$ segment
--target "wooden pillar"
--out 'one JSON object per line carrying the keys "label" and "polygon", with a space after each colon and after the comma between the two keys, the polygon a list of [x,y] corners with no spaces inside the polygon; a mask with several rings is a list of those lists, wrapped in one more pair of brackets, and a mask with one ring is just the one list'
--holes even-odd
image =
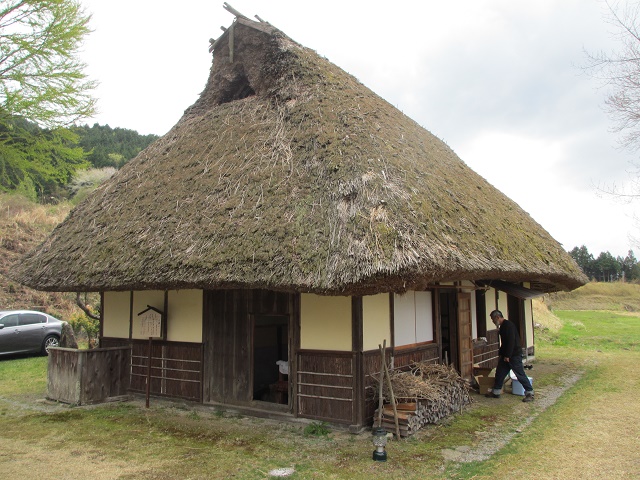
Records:
{"label": "wooden pillar", "polygon": [[99,344],[102,345],[102,340],[104,333],[104,293],[102,290],[100,293],[100,313],[99,318],[100,316],[99,323]]}
{"label": "wooden pillar", "polygon": [[350,430],[357,432],[363,427],[364,421],[365,397],[364,382],[363,349],[363,302],[361,296],[354,296],[352,299],[352,344],[354,376],[353,393],[353,408],[352,425],[350,425]]}

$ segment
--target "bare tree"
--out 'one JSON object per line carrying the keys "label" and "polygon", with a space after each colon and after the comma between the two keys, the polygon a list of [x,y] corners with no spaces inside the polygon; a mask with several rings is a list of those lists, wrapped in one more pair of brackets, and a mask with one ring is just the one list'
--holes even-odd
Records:
{"label": "bare tree", "polygon": [[588,62],[586,68],[589,73],[602,81],[611,90],[605,102],[607,110],[615,124],[615,130],[622,133],[622,143],[625,147],[635,149],[640,148],[640,3],[605,2],[608,12],[605,16],[605,21],[612,26],[612,34],[621,48],[613,52],[587,53]]}
{"label": "bare tree", "polygon": [[[640,2],[625,1],[605,2],[607,12],[604,19],[611,27],[611,33],[620,47],[612,52],[601,51],[597,53],[586,52],[588,62],[584,69],[592,76],[602,81],[609,90],[605,103],[607,112],[614,123],[614,131],[620,133],[620,142],[623,147],[633,151],[640,150]],[[629,181],[623,185],[613,185],[606,187],[598,187],[600,193],[613,196],[621,201],[628,202],[640,200],[640,162],[630,164]],[[631,237],[630,241],[640,246],[640,239]],[[635,222],[640,230],[640,218],[635,216]]]}
{"label": "bare tree", "polygon": [[93,313],[90,309],[86,304],[86,299],[84,302],[82,298],[81,299],[81,294],[80,292],[76,292],[76,303],[81,310],[90,318],[96,320],[100,320],[100,316]]}

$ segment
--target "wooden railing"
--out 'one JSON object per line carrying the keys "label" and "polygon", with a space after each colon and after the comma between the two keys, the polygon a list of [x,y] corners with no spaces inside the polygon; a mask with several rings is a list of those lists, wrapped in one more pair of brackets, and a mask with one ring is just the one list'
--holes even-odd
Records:
{"label": "wooden railing", "polygon": [[71,404],[80,405],[99,403],[121,399],[127,395],[129,384],[129,365],[130,347],[124,347],[102,348],[83,350],[55,347],[50,348],[48,362],[48,388],[47,397],[53,400]]}

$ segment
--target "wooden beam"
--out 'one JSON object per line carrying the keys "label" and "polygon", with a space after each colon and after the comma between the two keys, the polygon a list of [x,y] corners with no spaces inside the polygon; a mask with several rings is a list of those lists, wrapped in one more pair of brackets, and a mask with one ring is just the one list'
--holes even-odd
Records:
{"label": "wooden beam", "polygon": [[234,8],[226,2],[224,2],[223,7],[225,9],[237,17],[247,19],[248,21],[248,17],[247,17]]}

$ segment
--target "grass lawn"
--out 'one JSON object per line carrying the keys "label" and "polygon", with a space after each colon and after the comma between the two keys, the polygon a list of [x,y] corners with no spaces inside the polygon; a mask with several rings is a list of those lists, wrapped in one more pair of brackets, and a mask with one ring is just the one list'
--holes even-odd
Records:
{"label": "grass lawn", "polygon": [[[151,399],[151,408],[145,409],[143,400],[86,407],[71,407],[43,401],[46,389],[46,357],[0,358],[0,471],[5,478],[114,479],[265,479],[274,468],[294,467],[295,471],[289,478],[367,479],[376,478],[414,479],[435,478],[640,478],[637,442],[640,435],[640,412],[638,363],[640,359],[638,317],[592,312],[556,311],[564,327],[544,341],[538,340],[536,365],[529,375],[533,376],[537,399],[533,404],[522,404],[520,397],[506,394],[498,401],[473,394],[474,404],[442,424],[428,427],[406,440],[389,442],[387,463],[372,462],[371,434],[354,435],[333,429],[326,435],[306,435],[304,423],[281,423],[220,412],[199,406]],[[547,409],[542,406],[567,378],[581,371],[582,377]]]}

